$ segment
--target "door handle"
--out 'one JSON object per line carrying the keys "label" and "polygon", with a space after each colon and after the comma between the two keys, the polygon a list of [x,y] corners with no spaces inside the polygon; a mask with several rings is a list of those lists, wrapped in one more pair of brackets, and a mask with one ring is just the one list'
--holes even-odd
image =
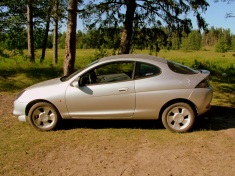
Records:
{"label": "door handle", "polygon": [[127,92],[128,90],[128,88],[121,88],[117,90],[120,92]]}

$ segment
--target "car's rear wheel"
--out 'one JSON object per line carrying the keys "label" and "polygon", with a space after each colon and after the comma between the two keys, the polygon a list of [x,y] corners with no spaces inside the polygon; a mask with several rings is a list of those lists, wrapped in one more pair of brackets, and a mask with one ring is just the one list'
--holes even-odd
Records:
{"label": "car's rear wheel", "polygon": [[164,127],[174,132],[186,132],[192,129],[195,119],[195,114],[192,108],[189,104],[181,102],[177,103],[176,103],[169,106],[165,109],[162,115],[162,120]]}
{"label": "car's rear wheel", "polygon": [[40,102],[35,104],[30,108],[28,116],[29,117],[29,121],[32,126],[38,130],[45,131],[54,130],[57,126],[60,120],[60,115],[57,110],[52,104],[44,102]]}

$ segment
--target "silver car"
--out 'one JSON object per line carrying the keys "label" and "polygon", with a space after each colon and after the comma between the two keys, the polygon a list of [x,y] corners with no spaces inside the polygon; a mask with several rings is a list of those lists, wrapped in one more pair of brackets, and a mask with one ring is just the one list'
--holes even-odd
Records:
{"label": "silver car", "polygon": [[137,55],[119,55],[103,58],[95,61],[85,68],[76,72],[71,75],[42,82],[27,88],[19,94],[14,102],[14,109],[13,113],[21,121],[28,121],[35,128],[39,130],[46,131],[55,129],[59,123],[61,119],[115,119],[119,120],[128,119],[132,120],[161,119],[165,128],[175,132],[186,132],[192,129],[196,117],[204,113],[210,109],[210,104],[213,94],[213,90],[209,83],[209,78],[210,72],[206,70],[195,70],[174,62],[153,56],[135,54]]}

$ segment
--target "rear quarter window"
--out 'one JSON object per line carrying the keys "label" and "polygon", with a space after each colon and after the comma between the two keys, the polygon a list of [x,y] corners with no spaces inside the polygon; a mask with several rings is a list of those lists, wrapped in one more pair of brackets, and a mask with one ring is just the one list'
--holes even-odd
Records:
{"label": "rear quarter window", "polygon": [[192,69],[188,67],[175,62],[169,61],[168,62],[168,67],[174,72],[181,74],[198,74],[198,71]]}
{"label": "rear quarter window", "polygon": [[158,67],[154,65],[153,65],[146,63],[138,62],[136,63],[135,74],[135,79],[149,77],[153,76],[158,75],[161,73],[161,69]]}

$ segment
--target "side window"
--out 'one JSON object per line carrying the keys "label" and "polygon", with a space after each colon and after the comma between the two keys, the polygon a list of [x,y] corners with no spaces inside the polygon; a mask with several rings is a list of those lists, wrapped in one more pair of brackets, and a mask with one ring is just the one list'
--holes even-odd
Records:
{"label": "side window", "polygon": [[198,71],[194,70],[190,68],[175,62],[169,61],[168,60],[168,65],[171,70],[177,73],[184,74],[198,74]]}
{"label": "side window", "polygon": [[149,77],[160,74],[161,73],[161,69],[158,67],[157,66],[146,63],[137,62],[136,64],[135,75],[135,79],[147,77]]}
{"label": "side window", "polygon": [[110,83],[114,82],[127,81],[132,79],[133,70],[134,66],[134,62],[128,62],[115,62],[102,65],[95,68],[91,70],[82,76],[82,83],[83,85],[88,84],[99,84]]}

